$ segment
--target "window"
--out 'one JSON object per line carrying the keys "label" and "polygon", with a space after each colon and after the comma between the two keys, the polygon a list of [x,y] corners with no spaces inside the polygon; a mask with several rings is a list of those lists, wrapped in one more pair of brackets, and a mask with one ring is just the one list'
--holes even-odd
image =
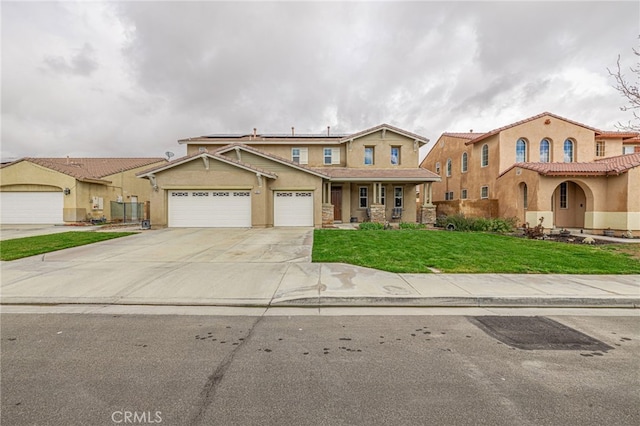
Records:
{"label": "window", "polygon": [[438,174],[439,175],[441,171],[441,166],[440,162],[437,162],[435,167],[436,169],[436,174]]}
{"label": "window", "polygon": [[461,170],[463,173],[468,171],[468,155],[465,151],[462,155],[461,164]]}
{"label": "window", "polygon": [[453,200],[453,195],[454,195],[453,191],[449,191],[451,192],[446,192],[445,195],[445,200]]}
{"label": "window", "polygon": [[327,165],[336,164],[340,164],[340,148],[324,148],[324,164]]}
{"label": "window", "polygon": [[550,161],[550,144],[549,140],[545,139],[543,139],[540,144],[540,162],[546,163]]}
{"label": "window", "polygon": [[526,184],[523,184],[522,189],[523,203],[523,207],[525,210],[528,209],[528,188]]}
{"label": "window", "polygon": [[291,153],[292,161],[297,164],[308,164],[308,148],[303,148],[293,147]]}
{"label": "window", "polygon": [[386,205],[386,188],[383,186],[381,186],[380,191],[381,189],[380,197],[380,201],[382,205]]}
{"label": "window", "polygon": [[600,157],[604,157],[605,155],[605,142],[603,141],[596,141],[595,152],[596,150],[596,156]]}
{"label": "window", "polygon": [[574,160],[574,146],[573,141],[572,141],[568,139],[564,141],[564,162],[573,162]]}
{"label": "window", "polygon": [[488,166],[489,149],[487,144],[486,144],[482,146],[481,151],[481,167],[485,167]]}
{"label": "window", "polygon": [[402,208],[403,204],[403,188],[401,187],[395,187],[394,190],[394,207]]}
{"label": "window", "polygon": [[568,198],[567,189],[568,191],[567,185],[568,187],[567,182],[564,182],[560,184],[560,208],[563,209],[567,209],[568,207]]}
{"label": "window", "polygon": [[623,155],[629,154],[633,154],[634,152],[634,146],[624,146],[623,149]]}
{"label": "window", "polygon": [[448,159],[446,165],[446,176],[451,176],[452,168],[452,163],[451,159]]}
{"label": "window", "polygon": [[489,190],[488,186],[482,186],[481,189],[481,199],[488,199],[489,195],[488,194],[488,190]]}
{"label": "window", "polygon": [[467,199],[468,197],[467,189],[462,189],[461,192],[461,199]]}
{"label": "window", "polygon": [[521,138],[517,140],[516,147],[516,161],[517,163],[521,162],[525,162],[527,161],[527,157],[526,153],[527,149],[527,145],[525,140]]}
{"label": "window", "polygon": [[368,206],[368,188],[366,187],[360,187],[359,190],[359,208],[367,208]]}
{"label": "window", "polygon": [[368,146],[370,147],[365,147],[364,164],[367,165],[373,165],[374,163],[374,147]]}
{"label": "window", "polygon": [[398,146],[395,146],[391,147],[391,164],[394,165],[399,165],[400,163],[400,147]]}

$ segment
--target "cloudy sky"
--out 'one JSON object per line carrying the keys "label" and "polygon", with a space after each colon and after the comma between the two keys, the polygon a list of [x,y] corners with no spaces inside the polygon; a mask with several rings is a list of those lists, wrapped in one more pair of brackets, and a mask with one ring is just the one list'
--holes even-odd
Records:
{"label": "cloudy sky", "polygon": [[635,63],[631,48],[638,47],[640,5],[637,1],[577,2],[217,2],[213,1],[45,2],[1,2],[2,84],[1,159],[5,160],[28,156],[163,156],[167,150],[183,156],[186,148],[177,144],[177,139],[214,133],[248,133],[255,127],[263,133],[288,133],[293,125],[298,133],[322,133],[329,125],[335,133],[355,132],[385,122],[436,140],[444,131],[487,131],[547,111],[602,129],[615,130],[615,123],[632,118],[618,109],[626,102],[615,90],[606,68],[614,68],[619,53],[624,68]]}

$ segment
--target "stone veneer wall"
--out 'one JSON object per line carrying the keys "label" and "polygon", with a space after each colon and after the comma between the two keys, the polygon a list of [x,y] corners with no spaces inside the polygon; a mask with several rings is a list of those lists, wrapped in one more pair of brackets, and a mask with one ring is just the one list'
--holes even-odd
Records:
{"label": "stone veneer wall", "polygon": [[322,207],[322,225],[324,226],[328,226],[333,225],[334,221],[334,206],[331,204],[323,204]]}
{"label": "stone veneer wall", "polygon": [[386,219],[385,212],[385,206],[382,204],[371,204],[370,208],[371,214],[371,219],[370,217],[371,222],[378,223],[385,223]]}

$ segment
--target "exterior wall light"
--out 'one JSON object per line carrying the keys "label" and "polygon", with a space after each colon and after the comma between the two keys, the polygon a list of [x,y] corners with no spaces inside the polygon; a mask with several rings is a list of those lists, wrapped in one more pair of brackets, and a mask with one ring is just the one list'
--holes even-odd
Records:
{"label": "exterior wall light", "polygon": [[65,196],[66,195],[69,195],[71,192],[70,188],[64,188],[63,192]]}

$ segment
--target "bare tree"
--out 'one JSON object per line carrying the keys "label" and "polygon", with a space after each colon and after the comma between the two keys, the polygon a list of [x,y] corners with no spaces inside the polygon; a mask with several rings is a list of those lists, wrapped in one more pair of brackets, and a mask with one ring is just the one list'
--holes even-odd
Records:
{"label": "bare tree", "polygon": [[640,94],[639,90],[640,82],[640,50],[633,48],[632,50],[635,56],[639,58],[637,64],[629,69],[632,74],[632,79],[635,77],[635,80],[629,80],[626,77],[620,65],[620,55],[618,55],[617,64],[617,68],[613,71],[607,68],[609,73],[616,81],[615,89],[624,97],[628,100],[627,105],[619,107],[621,111],[631,111],[633,115],[633,120],[629,120],[628,124],[618,123],[617,127],[621,130],[632,131],[640,131]]}

